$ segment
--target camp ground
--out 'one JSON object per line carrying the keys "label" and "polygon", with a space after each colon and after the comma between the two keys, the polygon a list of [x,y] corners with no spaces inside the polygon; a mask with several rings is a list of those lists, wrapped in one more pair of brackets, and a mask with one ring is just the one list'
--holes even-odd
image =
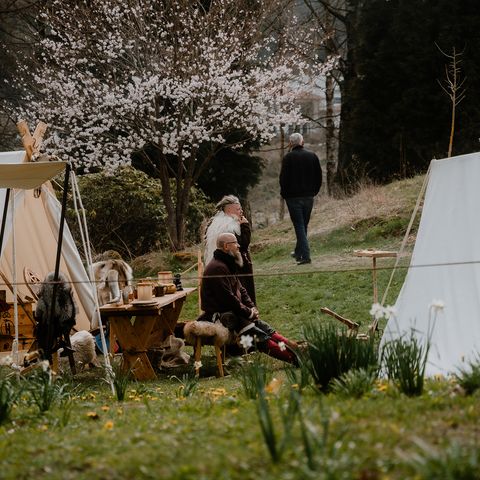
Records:
{"label": "camp ground", "polygon": [[21,357],[36,347],[35,334],[36,321],[34,314],[40,286],[49,272],[55,272],[56,277],[61,270],[73,289],[76,314],[72,332],[91,329],[99,326],[98,303],[96,299],[96,286],[89,278],[65,219],[65,205],[61,205],[54,194],[50,180],[66,170],[64,189],[69,185],[69,169],[64,162],[49,159],[42,161],[34,161],[33,155],[38,152],[46,125],[40,123],[32,137],[24,121],[18,126],[23,136],[25,150],[0,153],[0,202],[2,206],[0,276],[3,287],[2,297],[1,352],[11,352],[16,365],[20,366]]}

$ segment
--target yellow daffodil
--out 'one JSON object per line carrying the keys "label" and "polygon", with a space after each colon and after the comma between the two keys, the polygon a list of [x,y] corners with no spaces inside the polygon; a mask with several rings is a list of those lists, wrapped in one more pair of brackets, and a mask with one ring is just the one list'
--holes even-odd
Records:
{"label": "yellow daffodil", "polygon": [[103,428],[106,430],[112,430],[114,425],[113,421],[108,421],[104,424]]}

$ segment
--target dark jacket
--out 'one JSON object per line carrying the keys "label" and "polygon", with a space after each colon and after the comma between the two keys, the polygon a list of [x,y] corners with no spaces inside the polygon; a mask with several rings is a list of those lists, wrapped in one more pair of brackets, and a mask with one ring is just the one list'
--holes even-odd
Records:
{"label": "dark jacket", "polygon": [[237,267],[233,257],[218,249],[214,253],[214,257],[208,264],[205,269],[200,291],[202,308],[205,313],[202,319],[209,320],[214,313],[232,312],[239,317],[249,318],[252,313],[252,308],[254,305],[247,292],[238,279],[236,275],[237,271]]}
{"label": "dark jacket", "polygon": [[235,235],[240,246],[240,252],[242,256],[244,264],[242,268],[238,268],[239,279],[241,283],[245,288],[250,298],[255,305],[256,303],[256,297],[253,273],[253,265],[249,250],[249,247],[251,239],[251,229],[249,223],[241,223],[240,226],[241,231],[240,235]]}
{"label": "dark jacket", "polygon": [[295,146],[290,152],[286,154],[282,162],[280,177],[280,183],[281,195],[284,199],[288,198],[303,197],[314,197],[319,193],[322,181],[322,172],[317,155],[301,146]]}

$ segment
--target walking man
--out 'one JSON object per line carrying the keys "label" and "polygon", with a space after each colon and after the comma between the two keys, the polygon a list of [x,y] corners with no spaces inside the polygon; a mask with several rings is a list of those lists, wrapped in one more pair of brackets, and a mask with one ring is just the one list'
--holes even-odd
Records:
{"label": "walking man", "polygon": [[304,140],[302,135],[294,132],[289,139],[290,151],[283,158],[279,181],[280,181],[281,196],[285,199],[292,223],[294,227],[296,236],[296,246],[292,255],[296,260],[298,265],[309,264],[311,260],[309,245],[307,238],[307,230],[313,205],[314,197],[319,193],[322,181],[322,172],[319,160],[316,154],[304,148]]}

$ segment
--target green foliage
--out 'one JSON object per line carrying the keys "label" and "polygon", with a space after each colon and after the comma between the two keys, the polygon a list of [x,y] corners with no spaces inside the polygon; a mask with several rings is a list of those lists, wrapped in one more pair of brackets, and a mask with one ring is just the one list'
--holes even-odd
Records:
{"label": "green foliage", "polygon": [[474,360],[469,362],[468,367],[460,369],[458,374],[455,374],[455,377],[458,383],[464,390],[467,395],[472,395],[475,391],[480,389],[480,355]]}
{"label": "green foliage", "polygon": [[125,398],[128,387],[131,382],[131,371],[123,368],[123,362],[113,361],[111,364],[111,371],[106,373],[105,382],[109,384],[113,382],[114,391],[116,398],[118,402],[123,402]]}
{"label": "green foliage", "polygon": [[440,449],[429,444],[417,438],[415,441],[418,451],[407,457],[409,463],[415,470],[419,478],[423,480],[474,480],[479,478],[480,466],[480,451],[478,444],[465,446],[457,442],[452,442],[445,448]]}
{"label": "green foliage", "polygon": [[448,61],[435,44],[449,54],[454,46],[459,51],[464,50],[459,76],[466,79],[465,88],[469,101],[458,105],[454,149],[455,154],[469,153],[478,149],[478,132],[474,127],[480,119],[476,106],[480,83],[479,68],[480,42],[476,31],[480,16],[477,2],[470,0],[453,3],[449,0],[412,0],[408,2],[371,0],[359,16],[349,42],[356,54],[350,58],[357,63],[351,71],[357,73],[345,86],[342,92],[342,107],[348,107],[343,126],[345,155],[341,158],[341,171],[351,181],[358,182],[360,172],[372,179],[384,181],[400,176],[413,175],[426,169],[431,159],[445,157],[448,149],[451,101],[436,82],[445,79],[445,65]]}
{"label": "green foliage", "polygon": [[363,369],[353,369],[345,373],[338,378],[333,379],[331,383],[331,392],[339,396],[346,398],[361,398],[371,390],[377,378],[377,373],[375,369]]}
{"label": "green foliage", "polygon": [[[278,463],[281,459],[289,443],[295,418],[297,415],[299,406],[298,393],[292,390],[286,402],[281,401],[268,397],[266,390],[267,386],[266,379],[263,369],[264,365],[257,361],[257,368],[251,368],[250,372],[252,372],[251,379],[252,390],[255,389],[255,397],[252,395],[250,398],[256,398],[256,405],[258,418],[263,438],[273,462]],[[279,422],[276,423],[272,413],[272,403],[276,404],[282,427],[282,429],[279,428]]]}
{"label": "green foliage", "polygon": [[382,361],[382,366],[385,370],[386,374],[396,385],[401,392],[409,396],[417,396],[422,394],[424,386],[425,369],[430,345],[429,338],[424,344],[419,340],[412,331],[408,337],[404,335],[385,344],[381,353]]}
{"label": "green foliage", "polygon": [[38,408],[39,413],[42,414],[51,409],[53,405],[58,404],[65,400],[70,394],[67,388],[69,384],[54,379],[52,372],[48,366],[42,367],[35,370],[28,378],[28,383],[27,390],[29,394],[29,398],[31,403]]}
{"label": "green foliage", "polygon": [[241,366],[241,367],[235,370],[234,374],[240,381],[243,388],[243,392],[246,398],[252,399],[256,399],[258,396],[260,386],[265,386],[271,380],[273,375],[270,369],[263,360],[264,359],[257,357],[252,360],[246,360]]}
{"label": "green foliage", "polygon": [[310,386],[311,382],[311,378],[309,368],[299,355],[298,357],[299,365],[298,367],[289,366],[285,368],[285,373],[288,380],[292,388],[298,389],[301,394],[306,388]]}
{"label": "green foliage", "polygon": [[[198,180],[198,186],[214,202],[218,201],[225,195],[232,194],[237,196],[241,199],[246,199],[249,189],[257,184],[260,178],[263,167],[263,162],[261,158],[249,154],[248,147],[239,151],[229,148],[225,148],[221,150],[216,154]],[[233,139],[227,138],[227,143],[234,143]]]}
{"label": "green foliage", "polygon": [[304,326],[304,336],[308,343],[308,348],[302,354],[302,359],[308,367],[316,384],[321,391],[327,391],[330,387],[330,382],[352,369],[368,368],[375,367],[377,360],[376,348],[373,340],[359,341],[344,328],[340,329],[331,324],[316,323],[310,322]]}
{"label": "green foliage", "polygon": [[20,391],[14,384],[11,379],[7,378],[0,378],[0,426],[10,420],[11,411],[16,402],[19,397]]}
{"label": "green foliage", "polygon": [[177,398],[186,398],[192,396],[198,388],[199,380],[195,375],[188,374],[184,374],[181,379],[176,376],[172,376],[171,378],[177,380],[180,384],[176,392]]}
{"label": "green foliage", "polygon": [[[117,250],[125,259],[141,255],[156,249],[168,248],[170,244],[166,226],[166,213],[162,202],[160,181],[130,167],[119,168],[113,175],[97,173],[79,177],[78,181],[89,229],[90,239],[96,251]],[[187,241],[198,242],[200,226],[210,208],[205,196],[198,189],[193,189],[191,202],[185,223],[188,234]],[[71,204],[68,211],[69,223],[75,238],[79,238],[77,223]]]}

